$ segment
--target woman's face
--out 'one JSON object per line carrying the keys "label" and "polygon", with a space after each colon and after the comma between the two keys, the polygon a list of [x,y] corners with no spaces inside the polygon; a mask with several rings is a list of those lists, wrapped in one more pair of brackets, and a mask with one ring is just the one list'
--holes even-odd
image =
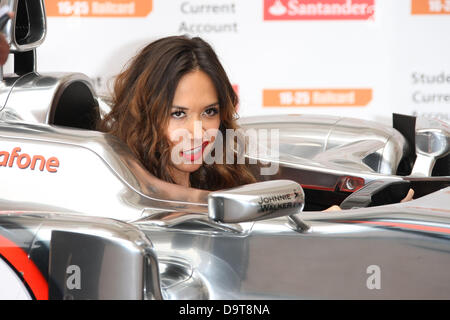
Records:
{"label": "woman's face", "polygon": [[203,156],[207,154],[212,148],[214,138],[218,131],[220,123],[219,101],[215,87],[213,83],[207,74],[199,70],[195,70],[184,75],[180,80],[176,89],[169,118],[166,134],[171,144],[171,161],[174,168],[185,173],[190,173],[199,169],[203,162]]}

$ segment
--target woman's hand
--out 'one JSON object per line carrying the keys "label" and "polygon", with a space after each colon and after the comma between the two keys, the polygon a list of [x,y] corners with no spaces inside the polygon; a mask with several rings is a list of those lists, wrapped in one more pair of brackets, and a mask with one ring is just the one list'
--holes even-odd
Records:
{"label": "woman's hand", "polygon": [[409,189],[408,193],[405,198],[400,201],[401,203],[406,202],[412,200],[414,195],[414,191],[413,189]]}
{"label": "woman's hand", "polygon": [[0,34],[0,65],[4,65],[6,62],[8,58],[9,52],[9,45],[5,38],[5,37],[1,32]]}
{"label": "woman's hand", "polygon": [[[6,39],[3,33],[0,32],[0,65],[4,65],[6,62],[8,58],[8,56],[10,52],[9,44]],[[2,14],[2,19],[0,28],[3,29],[9,19],[11,19],[15,16],[13,12],[9,12],[8,11],[7,16]],[[3,6],[2,9],[4,8]]]}
{"label": "woman's hand", "polygon": [[339,207],[340,206],[334,205],[325,210],[322,211],[324,212],[335,211],[339,211],[343,210]]}

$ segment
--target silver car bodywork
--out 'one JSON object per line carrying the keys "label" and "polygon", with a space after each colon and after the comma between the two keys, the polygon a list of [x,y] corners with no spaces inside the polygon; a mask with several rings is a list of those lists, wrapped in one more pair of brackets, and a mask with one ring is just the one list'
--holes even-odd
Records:
{"label": "silver car bodywork", "polygon": [[[402,299],[450,299],[450,277],[448,273],[450,234],[450,174],[431,176],[437,161],[448,161],[449,129],[445,124],[423,121],[416,126],[416,141],[413,145],[397,130],[374,122],[323,116],[282,116],[239,119],[243,129],[280,129],[280,154],[278,159],[257,159],[275,161],[280,168],[274,176],[259,176],[261,182],[232,189],[211,192],[173,185],[162,181],[149,174],[124,144],[113,136],[95,131],[93,125],[107,107],[95,93],[85,75],[66,73],[42,75],[35,70],[35,50],[42,38],[16,40],[14,21],[6,27],[10,43],[27,44],[12,47],[23,65],[18,65],[15,74],[4,76],[0,93],[3,104],[0,108],[0,260],[18,276],[30,298],[45,299]],[[361,192],[374,181],[411,182],[420,197],[410,202],[331,212],[319,211],[332,204],[340,204],[347,196]],[[46,22],[43,1],[10,0],[17,14],[39,15],[37,21]],[[399,165],[410,150],[415,150],[419,160],[408,175],[397,175]],[[36,34],[45,35],[45,23],[31,25]],[[315,211],[308,206],[312,198],[317,201]],[[81,271],[79,281],[74,278],[77,270]]]}

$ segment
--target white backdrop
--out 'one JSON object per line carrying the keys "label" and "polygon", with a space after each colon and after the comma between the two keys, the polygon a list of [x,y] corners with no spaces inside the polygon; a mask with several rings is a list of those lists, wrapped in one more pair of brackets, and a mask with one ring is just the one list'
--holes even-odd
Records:
{"label": "white backdrop", "polygon": [[107,93],[113,77],[140,48],[159,37],[180,34],[198,35],[209,41],[215,49],[240,97],[240,115],[283,113],[315,113],[344,115],[389,122],[391,113],[424,114],[450,121],[450,0],[130,0],[84,0],[80,1],[46,0],[48,31],[46,41],[38,50],[38,70],[42,72],[51,71],[75,71],[84,73],[92,78],[99,93]]}

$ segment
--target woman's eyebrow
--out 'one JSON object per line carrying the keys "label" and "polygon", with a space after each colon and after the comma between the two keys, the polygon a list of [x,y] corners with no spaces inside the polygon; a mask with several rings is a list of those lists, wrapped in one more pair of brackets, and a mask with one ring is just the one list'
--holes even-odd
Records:
{"label": "woman's eyebrow", "polygon": [[210,108],[216,106],[220,105],[219,104],[219,102],[215,102],[215,103],[210,104],[204,107],[204,109]]}
{"label": "woman's eyebrow", "polygon": [[185,110],[189,110],[189,108],[180,106],[173,105],[175,106],[172,106],[172,108],[177,109]]}
{"label": "woman's eyebrow", "polygon": [[[220,105],[219,104],[219,102],[215,102],[215,103],[210,104],[202,108],[205,109],[210,108],[216,106]],[[189,108],[181,106],[175,105],[173,105],[172,108],[183,110],[189,110]]]}

